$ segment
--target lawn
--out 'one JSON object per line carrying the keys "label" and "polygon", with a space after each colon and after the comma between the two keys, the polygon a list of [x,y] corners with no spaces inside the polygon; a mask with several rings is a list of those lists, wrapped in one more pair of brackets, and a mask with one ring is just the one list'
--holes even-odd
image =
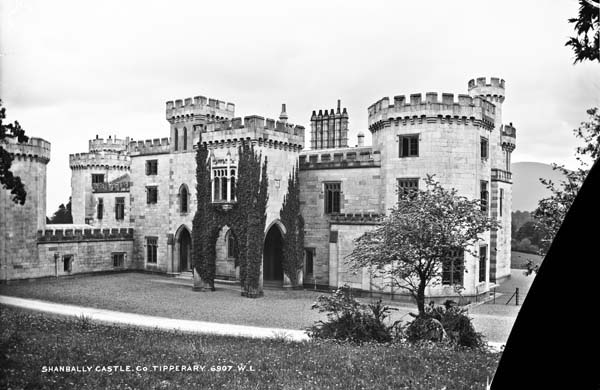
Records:
{"label": "lawn", "polygon": [[[499,354],[458,350],[430,345],[412,346],[399,344],[381,345],[373,344],[357,345],[327,341],[292,343],[281,340],[262,340],[196,335],[93,324],[83,319],[68,319],[0,306],[0,388],[16,388],[49,389],[53,388],[160,389],[214,388],[341,389],[389,388],[396,389],[484,389],[486,380],[492,376],[498,364]],[[82,369],[90,368],[91,372],[48,372],[50,367],[67,366]]]}
{"label": "lawn", "polygon": [[116,274],[40,280],[6,285],[0,285],[0,294],[103,309],[179,319],[294,329],[304,329],[325,316],[310,308],[312,304],[321,293],[310,291],[287,291],[280,289],[266,289],[264,297],[256,299],[243,298],[237,285],[216,284],[216,292],[192,292],[191,280],[183,280],[165,276],[139,273],[122,273]]}
{"label": "lawn", "polygon": [[539,255],[515,251],[511,251],[511,269],[527,269],[526,264],[530,259],[536,266],[542,263],[543,257]]}

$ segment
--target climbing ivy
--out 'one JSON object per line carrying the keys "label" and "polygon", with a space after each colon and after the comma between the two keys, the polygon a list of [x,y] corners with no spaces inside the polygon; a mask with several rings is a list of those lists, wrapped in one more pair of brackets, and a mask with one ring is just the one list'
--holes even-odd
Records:
{"label": "climbing ivy", "polygon": [[298,165],[290,175],[288,181],[288,189],[284,199],[280,213],[280,219],[286,229],[286,233],[283,248],[283,270],[294,286],[298,284],[298,271],[303,268],[304,234],[304,223],[300,213],[300,193],[298,171]]}
{"label": "climbing ivy", "polygon": [[240,269],[240,276],[242,295],[249,297],[257,297],[263,295],[260,283],[267,201],[268,195],[267,158],[256,152],[253,145],[244,141],[238,150],[238,174],[235,191],[237,201],[230,210],[225,210],[218,204],[212,203],[210,173],[211,168],[208,156],[208,148],[200,140],[197,153],[197,181],[198,207],[193,224],[193,257],[194,265],[204,284],[214,290],[216,251],[216,243],[221,229],[225,226],[229,226],[237,244],[236,252]]}

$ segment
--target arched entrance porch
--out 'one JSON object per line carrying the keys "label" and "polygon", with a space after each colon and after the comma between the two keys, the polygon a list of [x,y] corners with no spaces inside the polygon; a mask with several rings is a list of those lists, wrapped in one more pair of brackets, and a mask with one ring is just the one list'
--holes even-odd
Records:
{"label": "arched entrance porch", "polygon": [[278,223],[273,223],[268,230],[265,238],[263,252],[263,278],[264,282],[271,281],[283,282],[283,235],[283,233]]}

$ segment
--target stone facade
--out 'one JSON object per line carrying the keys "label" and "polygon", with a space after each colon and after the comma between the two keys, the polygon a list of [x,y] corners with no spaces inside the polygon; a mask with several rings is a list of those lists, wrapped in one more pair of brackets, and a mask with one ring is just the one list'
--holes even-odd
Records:
{"label": "stone facade", "polygon": [[[250,142],[268,163],[269,192],[265,236],[265,250],[264,269],[275,275],[279,256],[272,246],[279,246],[286,233],[279,216],[291,172],[299,166],[301,212],[305,225],[305,265],[301,278],[307,286],[337,287],[347,283],[357,289],[395,295],[401,293],[366,272],[355,274],[349,271],[345,259],[352,249],[356,238],[376,225],[396,202],[398,185],[423,186],[426,175],[434,175],[444,187],[455,188],[467,198],[486,198],[490,216],[500,221],[502,228],[485,234],[476,249],[477,255],[465,255],[464,294],[473,295],[487,291],[492,285],[510,274],[511,177],[510,156],[515,147],[516,129],[501,122],[505,85],[503,80],[479,78],[468,83],[468,94],[461,95],[429,93],[380,99],[368,108],[369,130],[372,134],[372,146],[364,146],[364,133],[358,132],[358,147],[348,147],[349,114],[338,102],[337,109],[314,111],[311,117],[311,149],[305,151],[304,127],[288,124],[285,104],[278,120],[256,116],[236,117],[234,104],[201,96],[167,102],[165,112],[170,134],[168,138],[140,141],[112,138],[91,140],[88,152],[71,155],[73,216],[75,225],[57,235],[55,231],[44,231],[43,220],[37,221],[46,211],[37,208],[28,215],[29,242],[37,242],[37,251],[32,251],[25,242],[11,244],[19,264],[26,264],[23,258],[37,259],[38,275],[62,275],[59,265],[64,256],[75,258],[69,273],[115,270],[114,253],[125,255],[117,268],[177,274],[190,270],[192,221],[196,208],[196,149],[199,141],[209,147],[213,201],[227,211],[236,200],[233,189],[237,180],[238,149],[243,141]],[[230,246],[229,226],[222,226],[216,245],[216,270],[218,278],[235,279],[239,274]],[[430,297],[454,296],[453,286],[439,285],[426,290]],[[34,192],[45,192],[45,164],[36,163],[33,177],[44,181]],[[3,256],[3,279],[24,277],[25,271],[7,276],[7,262]],[[485,270],[480,270],[480,257],[485,259]],[[10,233],[3,227],[3,237]],[[7,254],[5,243],[1,253]]]}

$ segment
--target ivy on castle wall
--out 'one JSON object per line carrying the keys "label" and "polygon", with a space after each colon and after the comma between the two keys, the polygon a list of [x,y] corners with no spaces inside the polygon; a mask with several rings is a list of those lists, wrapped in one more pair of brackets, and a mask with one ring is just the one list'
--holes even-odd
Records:
{"label": "ivy on castle wall", "polygon": [[210,173],[211,167],[208,158],[208,148],[200,140],[196,157],[197,167],[197,184],[198,208],[193,221],[193,245],[192,258],[195,268],[205,285],[213,291],[216,265],[216,245],[220,230],[225,226],[229,226],[237,244],[236,252],[239,266],[242,295],[250,297],[262,296],[262,288],[260,282],[268,192],[267,159],[256,153],[253,146],[245,141],[238,149],[238,176],[236,184],[236,194],[237,203],[229,210],[222,209],[221,204],[212,204]]}
{"label": "ivy on castle wall", "polygon": [[298,284],[298,271],[302,269],[303,265],[304,235],[304,223],[300,213],[300,203],[299,170],[297,165],[289,177],[287,194],[285,195],[282,207],[280,211],[280,219],[286,229],[286,233],[283,248],[283,270],[290,280],[293,286]]}

